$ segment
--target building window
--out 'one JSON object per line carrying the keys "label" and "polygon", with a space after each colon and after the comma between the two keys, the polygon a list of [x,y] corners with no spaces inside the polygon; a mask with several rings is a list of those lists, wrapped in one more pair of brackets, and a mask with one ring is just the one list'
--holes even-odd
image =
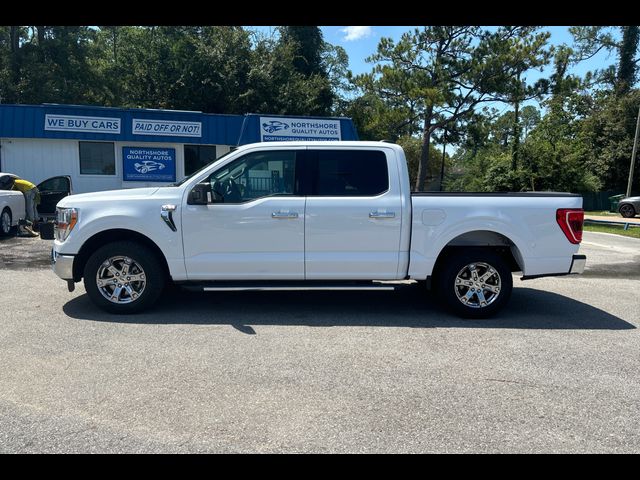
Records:
{"label": "building window", "polygon": [[80,141],[79,146],[80,174],[91,175],[115,175],[115,152],[114,143],[110,142],[86,142]]}
{"label": "building window", "polygon": [[216,160],[216,147],[209,145],[184,145],[184,160],[185,174],[186,176],[190,175],[208,163]]}

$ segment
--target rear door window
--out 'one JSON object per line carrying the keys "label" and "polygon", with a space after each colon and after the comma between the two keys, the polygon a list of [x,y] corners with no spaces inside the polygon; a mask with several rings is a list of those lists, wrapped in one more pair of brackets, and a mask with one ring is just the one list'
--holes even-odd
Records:
{"label": "rear door window", "polygon": [[382,151],[376,150],[317,150],[317,164],[313,182],[312,194],[320,196],[375,196],[386,192],[389,187],[389,178],[386,155]]}

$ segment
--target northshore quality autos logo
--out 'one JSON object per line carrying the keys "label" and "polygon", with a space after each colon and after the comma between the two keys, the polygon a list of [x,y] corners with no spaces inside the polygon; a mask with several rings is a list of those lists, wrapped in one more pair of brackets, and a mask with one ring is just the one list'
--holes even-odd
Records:
{"label": "northshore quality autos logo", "polygon": [[289,128],[289,125],[283,122],[274,120],[263,123],[262,126],[265,131],[269,133],[273,133],[281,130],[285,130]]}
{"label": "northshore quality autos logo", "polygon": [[161,170],[165,168],[165,164],[149,160],[147,160],[139,163],[135,163],[134,166],[135,170],[140,173],[146,173],[157,170]]}

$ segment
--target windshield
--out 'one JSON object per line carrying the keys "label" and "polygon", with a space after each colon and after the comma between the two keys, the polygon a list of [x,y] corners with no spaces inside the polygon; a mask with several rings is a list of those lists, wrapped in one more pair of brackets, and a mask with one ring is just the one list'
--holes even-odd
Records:
{"label": "windshield", "polygon": [[191,174],[187,176],[178,182],[168,185],[174,187],[180,186],[190,179],[209,167],[213,164],[223,159],[227,156],[236,150],[231,150],[214,160],[206,164]]}

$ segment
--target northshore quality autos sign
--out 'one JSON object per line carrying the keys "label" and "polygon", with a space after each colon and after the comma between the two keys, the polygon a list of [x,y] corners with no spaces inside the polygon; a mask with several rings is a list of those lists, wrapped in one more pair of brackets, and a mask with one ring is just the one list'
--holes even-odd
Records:
{"label": "northshore quality autos sign", "polygon": [[125,181],[164,182],[175,182],[176,178],[176,157],[174,148],[132,147],[123,147],[123,172]]}
{"label": "northshore quality autos sign", "polygon": [[326,141],[337,140],[341,140],[341,134],[340,121],[335,119],[314,119],[294,118],[272,117],[260,117],[260,127],[261,141],[265,142],[276,141],[291,141],[295,140],[302,141],[322,140]]}

